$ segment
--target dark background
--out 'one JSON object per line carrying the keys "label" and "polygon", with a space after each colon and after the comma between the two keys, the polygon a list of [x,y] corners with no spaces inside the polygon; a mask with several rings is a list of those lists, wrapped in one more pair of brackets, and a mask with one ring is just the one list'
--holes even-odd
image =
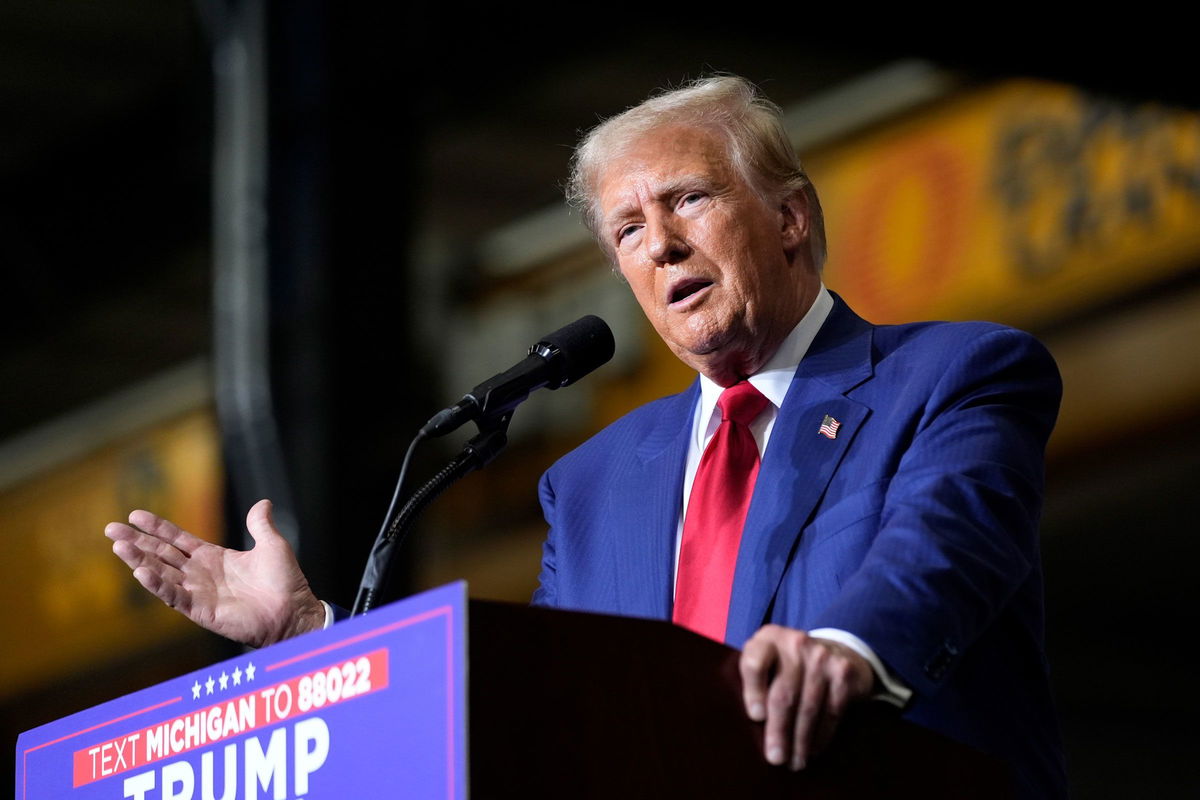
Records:
{"label": "dark background", "polygon": [[[271,335],[277,419],[306,540],[306,563],[318,592],[349,605],[367,543],[380,515],[408,436],[442,401],[418,375],[436,368],[436,353],[413,351],[411,298],[420,253],[438,252],[455,303],[488,289],[474,265],[479,236],[556,201],[577,132],[659,87],[718,68],[751,77],[783,107],[901,57],[919,57],[957,71],[970,81],[1026,75],[1063,81],[1131,102],[1158,101],[1195,110],[1198,99],[1190,40],[1170,22],[1089,27],[1065,22],[942,19],[863,32],[868,21],[783,20],[753,31],[680,19],[647,20],[639,8],[593,9],[590,23],[570,29],[553,18],[520,19],[309,1],[267,4]],[[0,232],[5,304],[0,319],[0,441],[212,348],[212,251],[213,43],[227,14],[242,4],[142,0],[112,3],[8,1],[0,7]],[[1177,621],[1193,613],[1194,523],[1186,503],[1196,484],[1200,425],[1195,416],[1148,421],[1143,436],[1052,465],[1045,541],[1050,647],[1077,795],[1114,798],[1197,787],[1188,760],[1195,752],[1194,711]],[[46,705],[45,693],[5,705],[6,731],[19,731],[74,709]]]}

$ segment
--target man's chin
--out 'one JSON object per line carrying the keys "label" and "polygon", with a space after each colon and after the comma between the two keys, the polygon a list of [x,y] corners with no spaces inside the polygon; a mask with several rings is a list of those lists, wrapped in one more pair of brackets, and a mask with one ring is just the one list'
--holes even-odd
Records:
{"label": "man's chin", "polygon": [[697,313],[692,315],[684,324],[675,328],[674,335],[667,343],[681,360],[687,361],[687,357],[706,358],[717,355],[736,339],[732,326],[717,324],[710,317]]}
{"label": "man's chin", "polygon": [[679,359],[690,366],[698,362],[705,362],[720,358],[724,343],[710,340],[702,340],[684,343],[669,343],[669,347]]}
{"label": "man's chin", "polygon": [[710,341],[694,344],[687,348],[672,346],[672,350],[680,361],[695,371],[722,385],[730,385],[745,377],[746,361],[745,354],[725,341],[718,344]]}

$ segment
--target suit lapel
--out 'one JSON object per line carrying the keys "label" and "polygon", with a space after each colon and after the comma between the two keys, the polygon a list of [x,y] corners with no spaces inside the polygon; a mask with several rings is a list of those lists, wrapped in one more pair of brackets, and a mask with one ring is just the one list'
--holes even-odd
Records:
{"label": "suit lapel", "polygon": [[[735,575],[725,641],[738,648],[763,624],[801,532],[860,428],[870,414],[870,409],[846,397],[846,393],[873,375],[871,356],[872,328],[834,295],[835,305],[797,371],[780,410],[766,450],[743,531]],[[826,414],[841,423],[833,440],[818,432]]]}
{"label": "suit lapel", "polygon": [[674,548],[682,499],[683,476],[695,405],[699,396],[698,380],[686,391],[667,400],[659,412],[656,424],[637,446],[632,465],[613,485],[610,504],[617,578],[617,594],[620,612],[628,615],[668,619],[671,614]]}

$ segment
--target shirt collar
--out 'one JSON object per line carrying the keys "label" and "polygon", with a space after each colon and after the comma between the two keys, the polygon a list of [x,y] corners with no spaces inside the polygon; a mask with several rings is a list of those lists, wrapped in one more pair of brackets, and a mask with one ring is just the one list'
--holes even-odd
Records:
{"label": "shirt collar", "polygon": [[[777,410],[781,407],[799,364],[827,318],[834,305],[830,294],[822,283],[820,289],[806,314],[793,329],[761,370],[748,378],[749,382],[765,396]],[[697,420],[700,424],[694,425],[694,435],[698,437],[701,444],[715,412],[717,401],[724,388],[705,376],[699,375],[701,394]]]}

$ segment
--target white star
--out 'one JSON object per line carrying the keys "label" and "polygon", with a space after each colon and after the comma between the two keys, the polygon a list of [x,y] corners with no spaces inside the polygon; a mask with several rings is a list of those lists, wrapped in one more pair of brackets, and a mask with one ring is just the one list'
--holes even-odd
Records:
{"label": "white star", "polygon": [[206,690],[206,694],[210,695],[213,694],[215,681],[210,675],[205,683]]}
{"label": "white star", "polygon": [[224,670],[219,677],[219,683],[222,691],[227,690],[229,677]]}
{"label": "white star", "polygon": [[245,673],[247,681],[253,681],[256,668],[253,663],[248,663]]}
{"label": "white star", "polygon": [[241,681],[242,671],[240,667],[236,667],[232,674],[233,682],[234,686],[240,685]]}
{"label": "white star", "polygon": [[198,699],[200,694],[200,684],[197,680],[192,687],[192,693],[193,699]]}

